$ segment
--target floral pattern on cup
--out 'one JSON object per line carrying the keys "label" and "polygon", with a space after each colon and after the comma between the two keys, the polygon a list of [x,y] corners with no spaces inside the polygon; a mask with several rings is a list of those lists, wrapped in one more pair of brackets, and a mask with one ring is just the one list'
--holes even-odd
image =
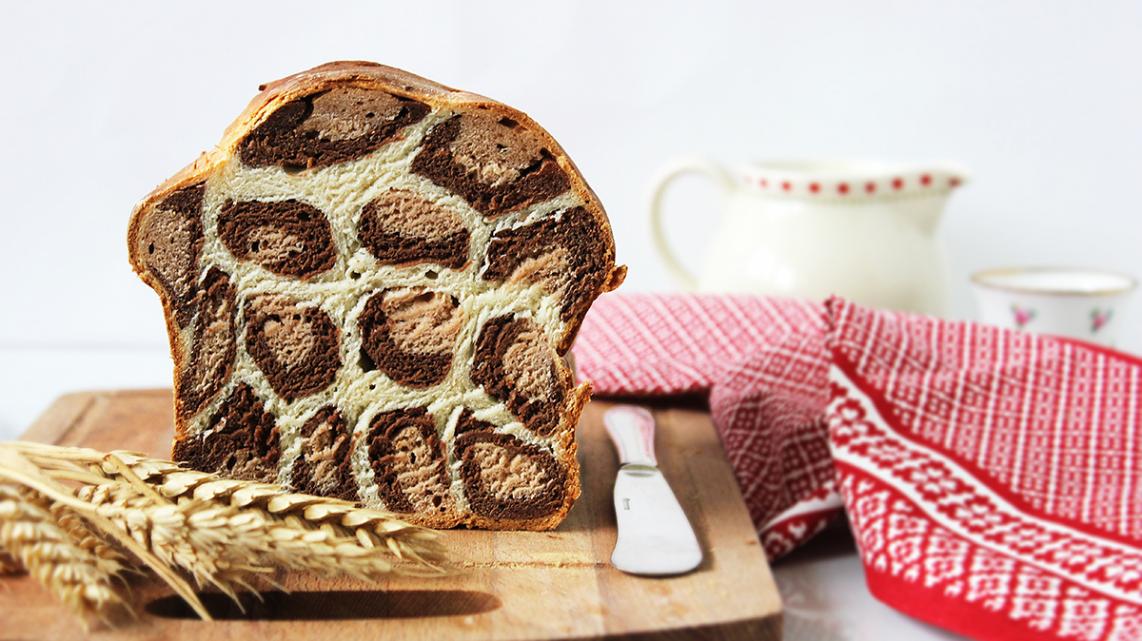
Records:
{"label": "floral pattern on cup", "polygon": [[1109,323],[1113,316],[1114,312],[1113,308],[1102,308],[1096,307],[1091,310],[1091,334],[1095,334]]}
{"label": "floral pattern on cup", "polygon": [[971,279],[981,321],[1008,329],[1076,338],[1111,347],[1116,344],[1123,329],[1123,306],[1136,288],[1136,280],[1129,275],[1093,268],[1037,266],[989,268],[972,274]]}
{"label": "floral pattern on cup", "polygon": [[1013,304],[1011,308],[1013,319],[1017,328],[1022,329],[1036,317],[1037,313],[1034,309],[1023,307]]}

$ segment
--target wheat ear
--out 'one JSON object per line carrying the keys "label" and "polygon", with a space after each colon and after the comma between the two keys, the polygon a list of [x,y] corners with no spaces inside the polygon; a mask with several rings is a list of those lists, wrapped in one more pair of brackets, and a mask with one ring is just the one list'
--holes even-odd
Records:
{"label": "wheat ear", "polygon": [[[278,485],[228,479],[183,468],[174,463],[127,452],[102,453],[94,450],[22,442],[0,444],[0,479],[51,501],[42,506],[72,548],[86,555],[92,565],[109,577],[118,576],[125,568],[146,567],[160,577],[204,619],[211,618],[183,574],[201,586],[210,585],[237,599],[237,588],[253,590],[259,579],[270,583],[274,569],[301,570],[329,576],[346,575],[375,580],[390,572],[441,572],[434,564],[442,556],[435,532],[403,522],[389,513],[357,507],[349,502],[295,493]],[[0,551],[15,551],[0,540]],[[14,561],[23,562],[22,556],[13,553]]]}
{"label": "wheat ear", "polygon": [[40,494],[10,482],[0,482],[0,545],[36,580],[57,598],[85,617],[92,616],[107,621],[116,608],[128,608],[112,581],[115,574],[108,572],[100,556],[73,543],[65,529],[61,527],[49,509],[50,502]]}
{"label": "wheat ear", "polygon": [[0,482],[6,481],[36,492],[54,503],[81,513],[88,522],[102,534],[119,544],[166,583],[204,620],[211,620],[211,616],[192,588],[179,574],[157,557],[147,548],[141,545],[103,516],[97,513],[89,503],[79,500],[66,488],[21,454],[21,449],[18,444],[8,444],[0,448]]}
{"label": "wheat ear", "polygon": [[[222,478],[215,474],[186,469],[174,463],[131,452],[119,451],[104,453],[84,448],[64,448],[24,442],[12,444],[30,459],[46,467],[59,468],[55,474],[88,483],[99,482],[86,476],[97,474],[111,480],[125,481],[142,493],[155,493],[170,501],[193,499],[245,509],[257,509],[294,527],[313,530],[323,530],[334,536],[356,539],[361,547],[386,549],[399,559],[407,559],[432,569],[443,556],[436,532],[409,524],[386,512],[359,507],[347,501],[293,493],[280,485]],[[414,566],[401,565],[395,569],[412,572]],[[82,462],[89,466],[85,471]]]}
{"label": "wheat ear", "polygon": [[233,552],[243,549],[256,534],[257,525],[234,517],[233,511],[200,503],[178,505],[166,502],[157,504],[128,485],[108,484],[80,487],[76,492],[77,498],[90,504],[97,514],[111,522],[164,563],[183,570],[201,587],[211,585],[232,597],[236,597],[236,587],[249,588],[256,575],[272,573],[272,567],[247,561]]}
{"label": "wheat ear", "polygon": [[185,496],[176,499],[175,505],[184,517],[180,521],[168,510],[156,510],[147,506],[145,497],[134,493],[133,486],[118,484],[83,487],[78,496],[96,505],[99,512],[114,522],[120,523],[138,540],[142,536],[152,541],[169,539],[176,533],[190,543],[191,548],[208,552],[210,558],[220,561],[219,565],[202,573],[178,557],[169,560],[198,576],[209,578],[216,570],[259,571],[273,567],[313,572],[325,576],[349,575],[364,579],[377,579],[395,570],[388,548],[363,546],[357,538],[331,526],[313,527],[299,523],[294,517],[280,518],[253,504],[240,508],[226,502],[221,503]]}
{"label": "wheat ear", "polygon": [[111,575],[120,576],[127,570],[137,571],[137,568],[131,567],[126,558],[116,547],[97,535],[94,531],[81,516],[61,505],[52,503],[49,509],[59,526],[67,533],[74,544],[92,554],[102,569]]}
{"label": "wheat ear", "polygon": [[384,547],[399,558],[408,558],[429,565],[439,560],[442,554],[434,531],[411,525],[386,512],[359,507],[347,501],[293,493],[279,485],[221,478],[217,475],[186,469],[172,463],[129,452],[116,451],[107,455],[102,462],[103,471],[110,475],[131,476],[155,488],[166,498],[186,497],[244,508],[255,508],[298,527],[324,530],[332,534],[356,539],[364,547]]}

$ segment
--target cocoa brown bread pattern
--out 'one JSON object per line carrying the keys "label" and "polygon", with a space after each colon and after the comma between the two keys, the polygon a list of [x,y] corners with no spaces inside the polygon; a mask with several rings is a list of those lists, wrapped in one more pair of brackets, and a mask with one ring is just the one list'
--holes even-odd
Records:
{"label": "cocoa brown bread pattern", "polygon": [[626,268],[615,265],[612,232],[601,204],[556,141],[525,114],[492,100],[443,86],[397,69],[366,62],[333,62],[265,85],[217,145],[148,195],[133,211],[128,234],[131,265],[161,297],[174,361],[175,423],[174,458],[199,469],[291,485],[299,490],[359,501],[431,527],[551,529],[563,519],[580,491],[574,431],[590,386],[575,383],[564,358],[593,299],[623,282]]}

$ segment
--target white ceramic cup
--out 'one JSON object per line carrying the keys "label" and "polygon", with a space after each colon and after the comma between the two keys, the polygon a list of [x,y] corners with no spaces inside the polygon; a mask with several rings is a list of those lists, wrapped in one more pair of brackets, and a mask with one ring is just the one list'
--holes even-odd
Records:
{"label": "white ceramic cup", "polygon": [[1050,267],[1015,267],[984,270],[971,275],[980,318],[983,322],[1008,328],[1066,336],[1108,346],[1114,346],[1123,323],[1121,317],[1126,301],[1136,286],[1135,279],[1127,275],[1094,269]]}

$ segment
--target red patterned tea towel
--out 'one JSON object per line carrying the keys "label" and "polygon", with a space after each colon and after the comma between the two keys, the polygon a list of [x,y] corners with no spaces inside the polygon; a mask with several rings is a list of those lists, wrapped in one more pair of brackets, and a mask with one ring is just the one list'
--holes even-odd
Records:
{"label": "red patterned tea towel", "polygon": [[836,300],[828,302],[829,343],[833,357],[826,421],[839,484],[873,593],[898,609],[951,630],[983,640],[1042,639],[1142,641],[1142,431],[1138,409],[1142,391],[1142,360],[1087,344],[982,326],[869,310]]}
{"label": "red patterned tea towel", "polygon": [[919,618],[984,641],[1036,638],[1142,641],[1142,438],[1138,402],[1142,392],[1142,362],[1132,357],[1076,342],[918,316],[872,311],[834,299],[823,307],[792,301],[754,297],[604,296],[589,315],[575,350],[581,372],[603,394],[670,394],[708,391],[712,412],[768,553],[775,558],[812,534],[831,514],[833,491],[839,489],[857,539],[871,589],[882,601]]}

